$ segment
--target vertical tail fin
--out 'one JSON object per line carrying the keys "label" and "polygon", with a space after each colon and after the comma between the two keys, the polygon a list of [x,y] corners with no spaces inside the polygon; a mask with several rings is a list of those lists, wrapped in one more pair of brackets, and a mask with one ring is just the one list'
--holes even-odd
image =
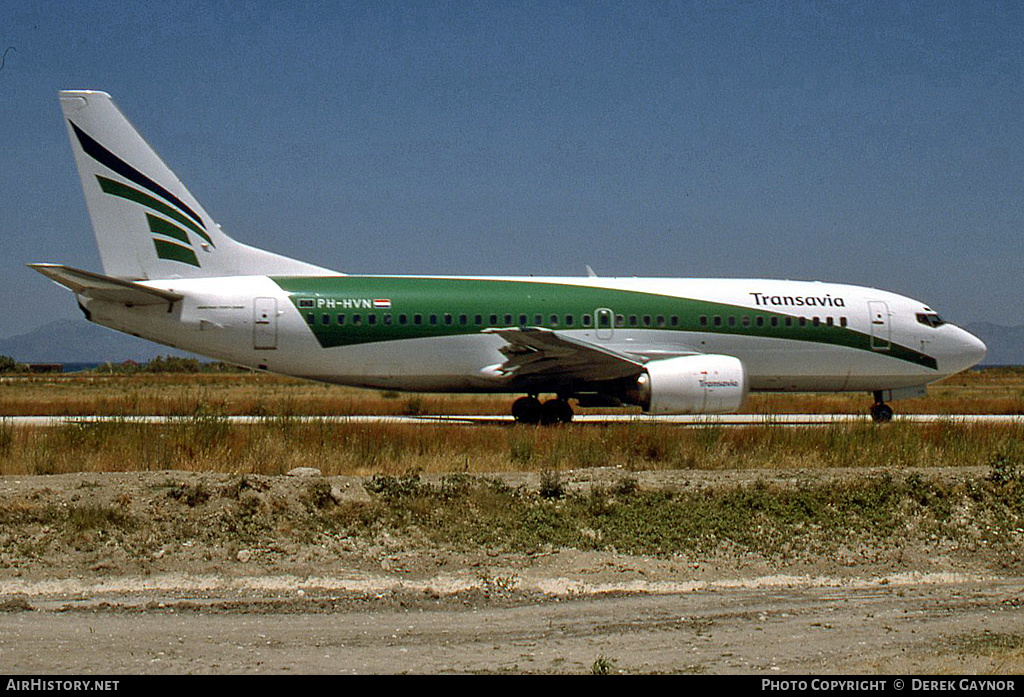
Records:
{"label": "vertical tail fin", "polygon": [[105,274],[122,279],[139,280],[162,278],[276,274],[289,275],[336,274],[329,270],[241,244],[226,235],[114,104],[108,94],[96,91],[61,91],[60,100]]}

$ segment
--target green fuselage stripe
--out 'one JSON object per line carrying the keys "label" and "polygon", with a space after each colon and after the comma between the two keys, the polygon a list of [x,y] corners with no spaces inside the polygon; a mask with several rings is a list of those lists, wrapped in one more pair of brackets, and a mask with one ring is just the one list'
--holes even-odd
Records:
{"label": "green fuselage stripe", "polygon": [[[647,292],[543,282],[465,279],[345,276],[337,277],[271,277],[286,292],[323,348],[384,341],[480,333],[481,329],[497,326],[540,326],[554,330],[622,331],[650,329],[784,339],[835,345],[879,353],[871,348],[872,336],[840,325],[840,317],[847,317],[854,312],[848,307],[807,308],[820,322],[816,327],[809,316],[802,326],[795,316],[746,307]],[[884,354],[936,370],[935,358],[892,342]],[[599,309],[611,310],[611,324],[601,327]],[[763,326],[757,326],[757,317],[764,317]],[[567,314],[574,320],[571,326],[566,323]],[[721,325],[715,326],[715,317],[721,318]],[[834,325],[825,323],[831,315]]]}

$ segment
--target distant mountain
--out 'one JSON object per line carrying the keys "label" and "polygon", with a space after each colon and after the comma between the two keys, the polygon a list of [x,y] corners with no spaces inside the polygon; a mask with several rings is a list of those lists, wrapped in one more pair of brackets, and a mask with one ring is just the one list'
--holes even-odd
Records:
{"label": "distant mountain", "polygon": [[0,340],[0,355],[7,355],[22,363],[97,363],[110,362],[117,363],[129,360],[144,362],[159,356],[193,356],[187,353],[159,345],[82,320],[61,319],[51,322],[24,334]]}
{"label": "distant mountain", "polygon": [[985,322],[979,322],[963,325],[963,328],[980,338],[988,348],[988,353],[982,365],[1024,365],[1024,326],[1008,327]]}

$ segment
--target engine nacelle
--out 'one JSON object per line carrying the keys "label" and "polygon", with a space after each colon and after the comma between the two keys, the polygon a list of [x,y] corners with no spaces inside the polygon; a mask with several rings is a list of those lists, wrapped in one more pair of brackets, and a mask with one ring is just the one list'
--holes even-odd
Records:
{"label": "engine nacelle", "polygon": [[656,414],[692,414],[730,412],[739,409],[745,401],[748,390],[747,375],[742,362],[734,357],[722,355],[706,355],[702,354],[648,362],[645,367],[646,372],[637,379],[638,402],[645,412]]}

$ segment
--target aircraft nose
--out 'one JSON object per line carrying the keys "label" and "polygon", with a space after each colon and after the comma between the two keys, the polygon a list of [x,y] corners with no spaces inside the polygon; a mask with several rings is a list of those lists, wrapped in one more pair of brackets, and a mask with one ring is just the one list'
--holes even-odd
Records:
{"label": "aircraft nose", "polygon": [[972,334],[962,329],[958,328],[960,333],[959,339],[961,344],[958,351],[958,358],[963,366],[960,370],[965,370],[974,366],[981,362],[985,357],[987,353],[987,347],[982,341]]}

